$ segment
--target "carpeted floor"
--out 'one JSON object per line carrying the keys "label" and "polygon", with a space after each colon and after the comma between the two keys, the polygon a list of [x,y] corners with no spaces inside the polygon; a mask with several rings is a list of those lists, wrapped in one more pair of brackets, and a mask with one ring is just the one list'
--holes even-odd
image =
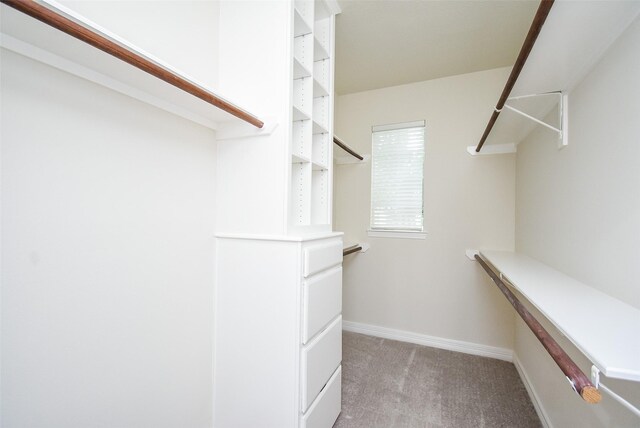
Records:
{"label": "carpeted floor", "polygon": [[520,428],[541,427],[538,417],[513,364],[503,361],[352,333],[343,332],[342,411],[333,428],[394,428],[435,427],[474,428],[515,427]]}

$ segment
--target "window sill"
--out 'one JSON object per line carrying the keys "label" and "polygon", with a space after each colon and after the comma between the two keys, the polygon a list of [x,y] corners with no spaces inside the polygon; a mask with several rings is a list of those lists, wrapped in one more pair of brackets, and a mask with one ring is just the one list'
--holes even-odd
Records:
{"label": "window sill", "polygon": [[369,237],[382,238],[389,238],[412,239],[426,239],[426,232],[408,231],[382,230],[368,230],[367,232]]}

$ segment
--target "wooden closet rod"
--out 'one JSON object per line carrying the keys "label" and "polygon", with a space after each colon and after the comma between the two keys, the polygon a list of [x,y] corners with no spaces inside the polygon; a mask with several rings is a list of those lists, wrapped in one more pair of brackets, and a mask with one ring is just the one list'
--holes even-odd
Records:
{"label": "wooden closet rod", "polygon": [[541,0],[540,4],[525,40],[502,93],[475,151],[479,153],[493,127],[518,78],[531,51],[554,2],[554,0]]}
{"label": "wooden closet rod", "polygon": [[536,319],[507,287],[504,283],[477,253],[474,257],[480,264],[505,296],[545,348],[556,363],[569,380],[574,390],[588,403],[598,403],[601,399],[600,391],[593,385],[589,379]]}
{"label": "wooden closet rod", "polygon": [[355,252],[360,251],[362,250],[362,246],[361,246],[357,244],[343,249],[343,257],[347,255],[351,254]]}
{"label": "wooden closet rod", "polygon": [[348,153],[360,160],[363,160],[364,158],[353,150],[343,142],[341,140],[334,136],[333,138],[333,142],[344,150]]}
{"label": "wooden closet rod", "polygon": [[59,30],[115,57],[172,85],[258,128],[262,128],[264,123],[249,113],[233,105],[212,93],[172,72],[129,49],[74,21],[32,0],[0,0],[0,2]]}

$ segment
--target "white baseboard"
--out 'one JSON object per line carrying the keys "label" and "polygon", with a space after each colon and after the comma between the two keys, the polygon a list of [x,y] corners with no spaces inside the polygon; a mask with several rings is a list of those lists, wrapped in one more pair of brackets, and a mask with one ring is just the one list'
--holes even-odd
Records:
{"label": "white baseboard", "polygon": [[509,349],[490,346],[432,336],[399,330],[366,324],[348,321],[343,321],[343,330],[388,339],[412,343],[420,345],[481,356],[512,362],[513,360],[513,351]]}
{"label": "white baseboard", "polygon": [[534,389],[529,377],[521,363],[518,358],[517,354],[513,353],[513,362],[516,369],[521,378],[526,389],[528,393],[540,420],[544,428],[554,428],[550,421],[549,417],[546,412],[539,397]]}

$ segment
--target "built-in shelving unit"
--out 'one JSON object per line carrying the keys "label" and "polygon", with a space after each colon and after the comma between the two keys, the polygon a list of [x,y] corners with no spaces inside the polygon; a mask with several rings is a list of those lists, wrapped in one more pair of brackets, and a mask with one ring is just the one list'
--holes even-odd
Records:
{"label": "built-in shelving unit", "polygon": [[1,7],[0,44],[3,48],[104,86],[213,129],[219,129],[228,124],[247,123],[252,131],[263,127],[264,123],[255,116],[215,93],[174,68],[166,64],[72,11],[51,1],[34,2],[28,1],[3,0]]}
{"label": "built-in shelving unit", "polygon": [[330,230],[332,149],[331,141],[333,125],[333,62],[334,42],[332,37],[335,19],[330,5],[324,1],[295,0],[293,6],[294,24],[293,59],[293,83],[290,206],[290,226],[298,230],[302,228],[323,229]]}
{"label": "built-in shelving unit", "polygon": [[640,382],[640,310],[597,290],[527,256],[514,252],[482,250],[480,256],[494,267],[502,279],[506,280],[538,310],[589,359],[597,369],[608,377]]}
{"label": "built-in shelving unit", "polygon": [[[552,141],[557,141],[560,148],[570,142],[570,131],[567,127],[568,121],[568,104],[571,100],[564,97],[564,105],[559,101],[563,99],[552,94],[568,94],[588,73],[611,44],[640,13],[640,2],[586,2],[554,1],[530,52],[512,89],[508,91],[509,82],[507,82],[506,104],[534,118],[543,121],[547,118],[547,123],[558,130],[546,129]],[[534,120],[511,109],[498,107],[499,111],[493,113],[497,118],[494,126],[488,125],[486,142],[478,153],[475,146],[469,146],[469,154],[513,153],[519,143],[523,140],[537,127],[544,126]]]}

